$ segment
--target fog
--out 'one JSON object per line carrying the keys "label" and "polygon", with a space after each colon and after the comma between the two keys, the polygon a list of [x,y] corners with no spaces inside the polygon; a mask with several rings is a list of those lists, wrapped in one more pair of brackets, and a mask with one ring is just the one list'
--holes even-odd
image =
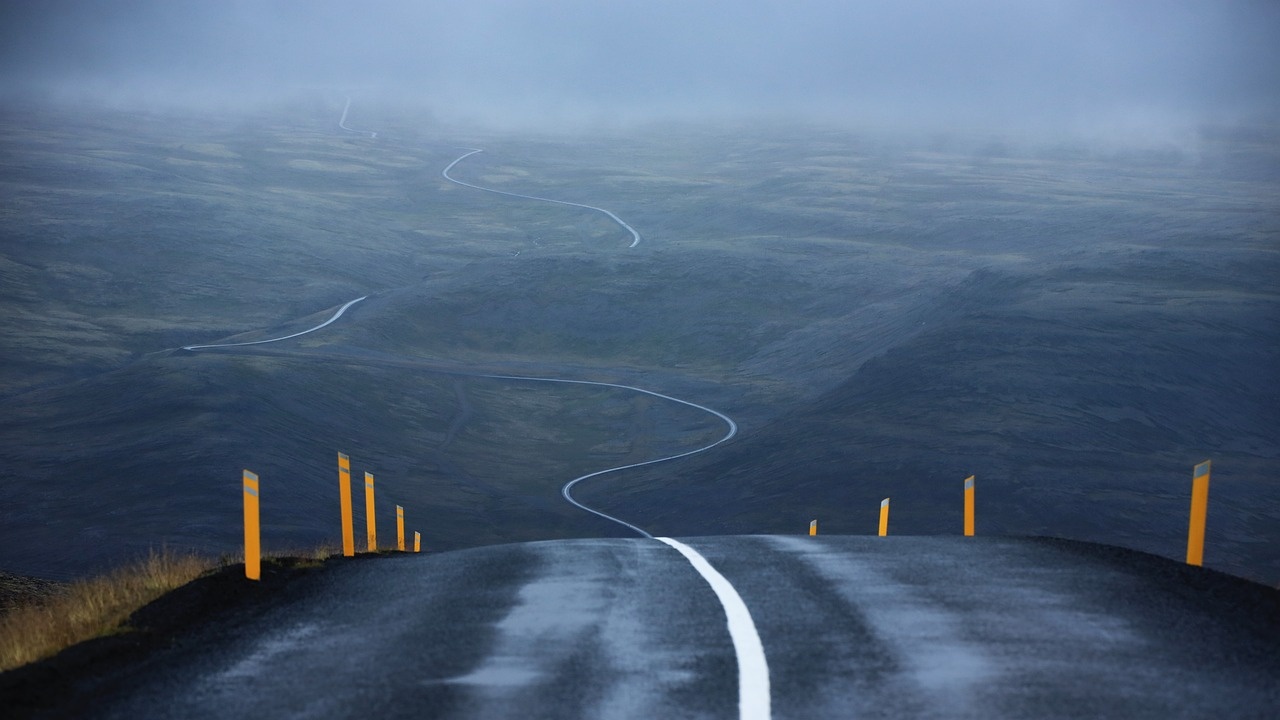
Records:
{"label": "fog", "polygon": [[1207,123],[1274,122],[1280,111],[1280,2],[998,0],[719,2],[651,0],[451,0],[427,2],[233,1],[220,2],[9,0],[0,11],[0,80],[4,97],[84,97],[130,104],[193,106],[249,104],[322,90],[422,105],[439,118],[511,127],[613,125],[671,119],[806,119],[891,128],[1162,138]]}

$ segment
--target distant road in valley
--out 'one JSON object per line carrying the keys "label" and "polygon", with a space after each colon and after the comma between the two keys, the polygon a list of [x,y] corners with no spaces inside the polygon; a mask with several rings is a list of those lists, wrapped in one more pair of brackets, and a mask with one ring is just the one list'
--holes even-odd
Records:
{"label": "distant road in valley", "polygon": [[458,180],[449,175],[449,171],[453,169],[457,164],[468,157],[483,152],[483,149],[463,148],[469,151],[451,162],[441,173],[444,179],[458,185],[482,191],[506,196],[532,200],[583,208],[603,213],[624,229],[630,233],[633,239],[628,248],[634,248],[640,244],[641,236],[635,229],[611,211],[599,207],[578,203],[515,193],[477,185]]}
{"label": "distant road in valley", "polygon": [[677,454],[595,471],[569,480],[561,488],[561,495],[568,502],[582,510],[624,527],[643,537],[652,538],[650,533],[636,525],[579,502],[572,495],[573,488],[581,482],[615,472],[657,464],[705,452],[735,437],[738,431],[737,423],[726,414],[707,406],[666,394],[631,385],[597,381],[477,372],[474,365],[452,365],[379,353],[353,354],[279,351],[263,352],[247,346],[256,346],[297,337],[322,328],[336,320],[352,305],[367,298],[363,297],[347,303],[325,322],[305,331],[280,337],[257,341],[186,346],[181,349],[189,351],[212,351],[222,353],[252,352],[252,354],[279,357],[303,357],[326,361],[399,368],[458,376],[511,381],[609,387],[642,394],[704,411],[725,424],[725,434],[709,444]]}
{"label": "distant road in valley", "polygon": [[[684,452],[597,471],[570,480],[561,487],[561,495],[568,502],[582,510],[624,527],[647,539],[652,537],[647,531],[636,525],[583,504],[573,497],[572,490],[581,482],[615,472],[670,461],[704,452],[733,438],[738,432],[737,424],[726,414],[703,405],[640,387],[604,382],[570,379],[496,374],[458,373],[487,378],[513,381],[589,385],[615,388],[647,395],[704,411],[726,424],[726,433],[710,444]],[[456,159],[443,169],[442,176],[448,181],[466,187],[497,194],[588,209],[604,213],[632,235],[633,241],[629,247],[635,248],[642,238],[632,227],[612,212],[595,206],[513,193],[479,186],[454,179],[448,174],[460,161],[483,150],[469,149],[466,153]],[[345,303],[325,321],[307,330],[262,340],[228,343],[218,343],[183,346],[181,350],[190,351],[214,350],[219,351],[278,342],[295,338],[315,332],[335,322],[352,306],[368,298],[363,296]],[[338,126],[352,132],[359,132],[346,127],[345,122],[350,106],[349,97]]]}
{"label": "distant road in valley", "polygon": [[577,501],[572,495],[573,488],[580,482],[607,474],[669,461],[705,452],[734,437],[738,431],[738,426],[730,417],[709,407],[661,393],[633,386],[605,382],[501,375],[479,375],[479,377],[508,380],[588,385],[617,388],[636,392],[701,410],[717,417],[726,424],[726,434],[712,443],[686,452],[597,471],[573,479],[562,486],[561,493],[565,500],[581,509],[605,519],[626,527],[646,538],[653,538],[649,532],[633,524],[595,509]]}
{"label": "distant road in valley", "polygon": [[361,296],[342,305],[333,315],[323,322],[306,330],[278,337],[254,341],[183,346],[183,350],[192,351],[204,349],[236,347],[272,343],[299,337],[319,330],[331,324],[338,319],[353,305],[366,299],[369,296]]}
{"label": "distant road in valley", "polygon": [[351,101],[348,97],[341,116],[338,123],[338,127],[348,132],[369,136],[368,137],[375,140],[377,133],[373,131],[360,130],[351,128],[345,124],[351,105]]}
{"label": "distant road in valley", "polygon": [[[35,665],[0,676],[0,706],[16,717],[162,718],[479,718],[502,720],[649,718],[1160,718],[1269,717],[1280,704],[1280,600],[1273,589],[1211,571],[1120,548],[1041,538],[804,536],[808,517],[796,519],[796,535],[666,538],[577,501],[572,492],[583,481],[709,451],[737,436],[738,424],[718,409],[627,384],[505,373],[502,367],[431,360],[345,345],[305,348],[278,344],[381,309],[382,297],[364,296],[348,301],[311,328],[260,340],[183,346],[185,352],[295,358],[496,380],[613,388],[700,410],[724,425],[724,433],[695,449],[580,475],[561,486],[563,500],[640,537],[563,540],[482,547],[453,552],[331,559],[323,570],[298,571],[286,584],[252,583],[225,572],[199,579],[164,600],[198,607],[202,624],[156,635],[93,667],[95,645],[75,649],[89,673],[62,673],[55,664]],[[441,171],[445,180],[475,190],[603,212],[640,242],[639,232],[603,208],[492,189],[456,180],[448,173],[478,149],[471,149]],[[529,372],[570,372],[556,366],[528,363]]]}

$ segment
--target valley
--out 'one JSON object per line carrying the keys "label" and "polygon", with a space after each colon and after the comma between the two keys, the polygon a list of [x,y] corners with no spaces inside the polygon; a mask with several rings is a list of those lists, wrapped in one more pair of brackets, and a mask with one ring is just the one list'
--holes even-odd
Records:
{"label": "valley", "polygon": [[[337,538],[336,451],[377,476],[388,528],[400,503],[432,551],[538,539],[627,535],[627,531],[564,503],[558,489],[573,476],[702,447],[723,435],[723,424],[705,412],[614,388],[481,378],[513,374],[632,385],[722,410],[742,432],[711,452],[582,482],[575,497],[648,530],[670,535],[798,533],[816,516],[827,533],[871,534],[878,499],[893,495],[895,534],[958,534],[961,479],[979,476],[980,534],[1057,536],[1112,543],[1177,557],[1183,547],[1191,465],[1214,458],[1207,565],[1274,585],[1280,581],[1280,398],[1275,380],[1280,358],[1280,144],[1263,136],[1206,135],[1195,152],[1128,154],[1075,147],[998,149],[962,138],[923,143],[832,128],[674,125],[584,135],[517,135],[441,125],[397,107],[353,102],[345,122],[377,137],[341,131],[342,98],[321,98],[246,114],[187,116],[32,106],[6,109],[0,118],[0,191],[5,199],[0,264],[0,389],[8,411],[1,421],[0,569],[61,579],[87,574],[161,545],[234,555],[239,544],[239,469],[260,473],[267,546],[307,547]],[[477,191],[440,177],[468,148],[485,148],[449,171],[458,180],[513,193],[609,209],[644,237],[640,243],[599,211]],[[324,330],[273,344],[190,352],[182,346],[243,342],[300,332],[367,294]]]}

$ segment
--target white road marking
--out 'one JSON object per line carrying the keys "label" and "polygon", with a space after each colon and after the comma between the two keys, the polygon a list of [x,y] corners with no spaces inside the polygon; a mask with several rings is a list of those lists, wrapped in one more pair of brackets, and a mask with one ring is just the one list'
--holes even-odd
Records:
{"label": "white road marking", "polygon": [[770,683],[767,662],[759,635],[747,607],[731,584],[702,556],[691,548],[670,538],[660,537],[656,539],[674,548],[684,556],[714,590],[725,612],[728,627],[736,653],[739,672],[739,717],[743,720],[769,720],[771,713]]}
{"label": "white road marking", "polygon": [[190,351],[208,348],[231,347],[253,345],[275,342],[293,338],[310,333],[325,327],[332,323],[342,316],[349,307],[367,298],[366,295],[348,302],[339,308],[334,315],[324,322],[312,328],[296,333],[280,337],[256,341],[233,343],[213,344],[185,346],[181,349]]}
{"label": "white road marking", "polygon": [[462,160],[472,155],[483,152],[483,149],[463,148],[470,151],[451,162],[441,173],[446,180],[459,185],[491,193],[588,209],[603,213],[609,217],[632,235],[634,241],[627,247],[634,248],[641,242],[641,236],[637,231],[611,211],[599,207],[578,203],[521,194],[489,188],[457,180],[448,175],[449,171]]}

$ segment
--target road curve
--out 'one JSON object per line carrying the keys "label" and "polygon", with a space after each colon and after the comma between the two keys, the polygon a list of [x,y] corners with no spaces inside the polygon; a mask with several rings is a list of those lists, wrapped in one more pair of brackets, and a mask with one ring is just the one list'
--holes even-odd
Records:
{"label": "road curve", "polygon": [[347,127],[345,123],[351,104],[351,99],[348,97],[341,116],[338,123],[338,127],[348,132],[364,135],[368,135],[369,138],[373,139],[377,137],[377,133],[373,131],[361,130],[354,129]]}
{"label": "road curve", "polygon": [[614,213],[604,208],[578,203],[516,193],[480,186],[455,179],[448,174],[463,159],[484,151],[483,149],[463,148],[468,151],[445,167],[441,174],[444,179],[461,186],[501,195],[576,207],[583,208],[599,212],[604,214],[630,233],[633,239],[628,248],[635,248],[641,242],[641,237],[638,232]]}
{"label": "road curve", "polygon": [[[640,393],[707,412],[726,424],[726,433],[714,442],[693,450],[640,462],[595,471],[569,480],[561,488],[561,496],[575,507],[626,528],[645,538],[654,537],[641,527],[581,503],[572,494],[574,487],[585,480],[616,472],[666,462],[704,452],[733,438],[738,432],[738,425],[726,414],[706,406],[640,387],[606,382],[508,375],[472,375],[477,377],[515,381],[587,385],[616,388]],[[612,212],[595,206],[513,193],[483,187],[454,179],[447,173],[462,160],[483,150],[466,147],[467,152],[450,163],[442,171],[442,176],[452,183],[486,192],[589,209],[604,213],[633,235],[633,241],[629,247],[635,247],[641,240],[639,233]],[[340,318],[348,308],[369,296],[363,296],[345,303],[325,322],[303,331],[279,337],[255,341],[183,346],[183,350],[190,351],[258,345],[291,339],[322,329]],[[352,132],[369,132],[353,130],[344,125],[351,102],[349,97],[338,126]]]}
{"label": "road curve", "polygon": [[235,347],[271,343],[294,338],[317,331],[329,325],[338,319],[353,305],[366,299],[369,296],[362,296],[344,304],[327,320],[311,328],[295,333],[279,337],[261,340],[244,342],[184,346],[180,349],[190,351],[213,348]]}
{"label": "road curve", "polygon": [[666,462],[704,452],[734,437],[738,431],[738,426],[730,417],[709,407],[661,393],[634,386],[604,382],[502,375],[478,375],[486,378],[519,381],[557,383],[598,386],[617,388],[641,393],[701,410],[713,415],[725,423],[727,427],[726,434],[712,443],[696,449],[673,455],[596,471],[573,479],[565,483],[561,489],[561,494],[566,501],[579,508],[602,518],[626,527],[647,539],[653,537],[649,532],[633,524],[590,507],[576,500],[572,495],[573,488],[580,482],[603,475],[629,469]]}
{"label": "road curve", "polygon": [[[451,375],[522,382],[549,383],[606,387],[635,392],[698,409],[714,416],[725,424],[726,432],[722,437],[704,446],[680,453],[635,463],[598,470],[569,480],[561,488],[561,496],[573,506],[604,519],[622,526],[646,538],[654,537],[641,527],[591,507],[576,500],[572,494],[572,489],[582,481],[616,472],[670,461],[707,451],[735,437],[738,432],[738,425],[728,415],[707,406],[662,393],[635,386],[609,382],[499,374],[483,374],[471,372],[436,370]],[[336,313],[323,323],[302,332],[265,340],[245,342],[184,346],[182,350],[195,351],[209,349],[232,348],[270,343],[288,339],[316,331],[334,322],[352,305],[368,296],[351,301],[340,307]]]}

